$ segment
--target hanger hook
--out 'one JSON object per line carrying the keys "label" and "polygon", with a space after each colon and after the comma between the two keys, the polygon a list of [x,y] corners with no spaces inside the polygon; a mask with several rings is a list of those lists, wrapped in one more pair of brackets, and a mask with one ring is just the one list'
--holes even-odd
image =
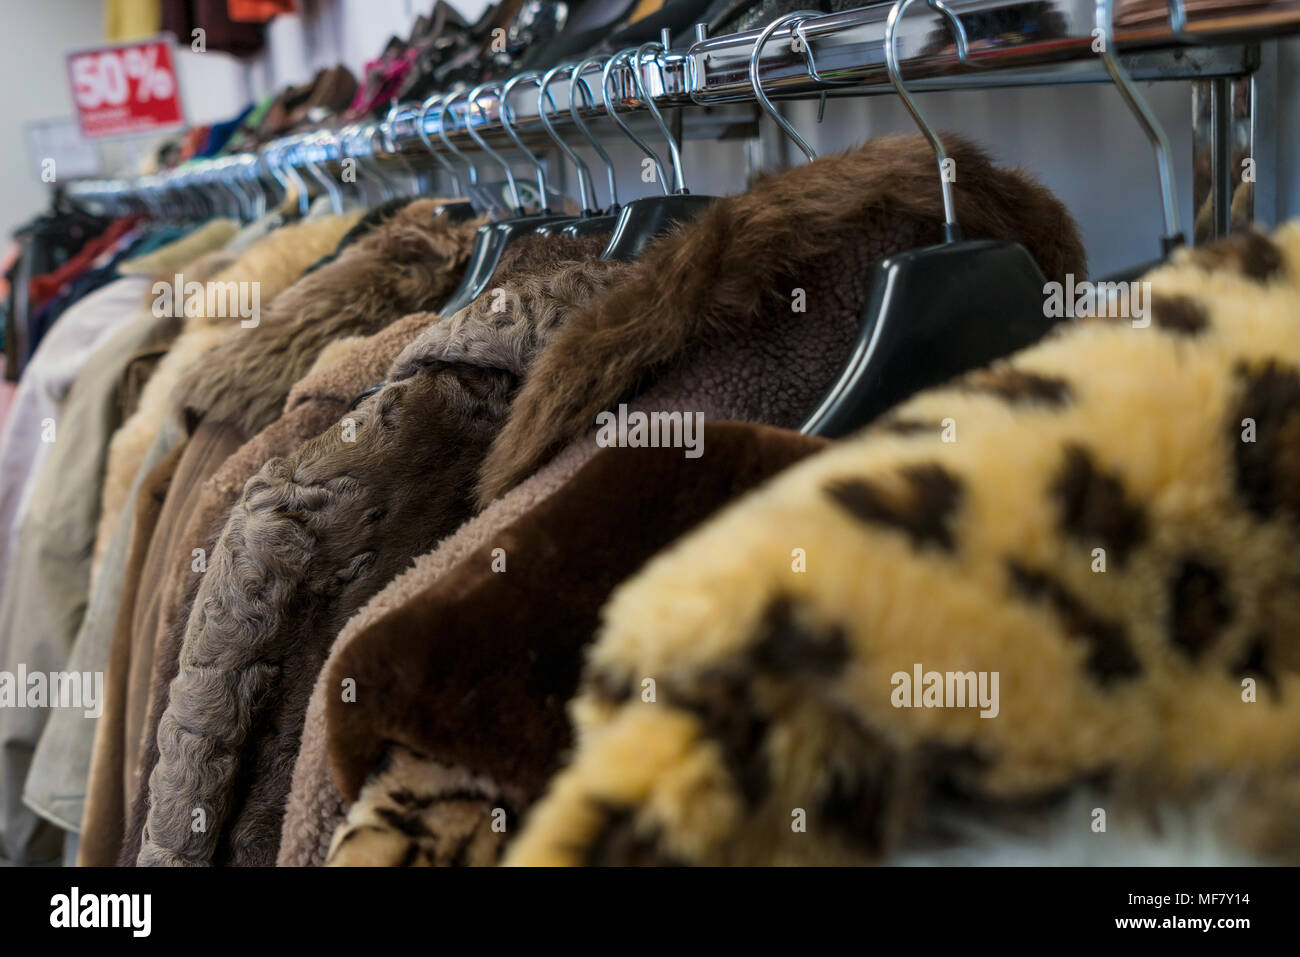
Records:
{"label": "hanger hook", "polygon": [[[384,153],[404,168],[409,181],[408,185],[412,185],[416,193],[422,189],[422,181],[420,176],[408,159],[404,156],[393,132],[395,121],[399,118],[402,107],[398,99],[394,97],[391,101],[390,108],[383,121],[378,124],[384,149]],[[412,119],[415,111],[412,109]]]}
{"label": "hanger hook", "polygon": [[[392,192],[386,181],[364,162],[365,158],[355,145],[360,135],[371,135],[373,131],[368,132],[362,124],[354,124],[343,128],[340,140],[340,152],[353,159],[356,172],[368,181],[377,185],[380,191],[381,200],[388,200],[393,198]],[[373,149],[369,140],[366,145],[368,151]],[[363,192],[363,196],[368,204],[368,199]]]}
{"label": "hanger hook", "polygon": [[[939,137],[922,114],[904,85],[899,65],[896,44],[896,27],[903,13],[914,0],[899,0],[891,7],[886,23],[884,51],[890,82],[915,122],[934,150],[939,169],[945,220],[945,241],[952,242],[960,239],[960,228],[956,221],[952,186],[947,174],[947,154]],[[959,36],[962,28],[954,14],[939,0],[927,0],[927,4],[946,19]]]}
{"label": "hanger hook", "polygon": [[[463,94],[466,90],[459,90],[445,96],[440,102],[438,133],[439,137],[448,149],[467,164],[469,172],[469,181],[471,185],[477,184],[479,178],[477,168],[471,158],[449,141],[446,130],[447,124],[446,118],[450,111],[452,103]],[[468,127],[468,109],[466,115],[466,124]],[[452,112],[453,122],[455,117]]]}
{"label": "hanger hook", "polygon": [[280,186],[283,192],[281,203],[288,196],[292,183],[284,173],[274,162],[274,148],[269,146],[262,150],[261,160],[262,164],[272,177]]}
{"label": "hanger hook", "polygon": [[447,172],[451,179],[454,194],[458,196],[462,194],[462,187],[459,173],[451,162],[437,150],[433,146],[426,125],[426,119],[429,111],[435,102],[439,102],[447,95],[436,93],[426,99],[419,108],[416,121],[417,134],[431,155]]}
{"label": "hanger hook", "polygon": [[570,76],[569,89],[569,108],[572,119],[606,167],[607,181],[610,194],[611,210],[619,209],[615,171],[613,162],[601,143],[593,136],[578,107],[575,94],[580,88],[583,93],[584,105],[589,109],[594,107],[594,100],[589,87],[582,75],[590,65],[599,65],[602,57],[594,56],[581,61],[574,69]]}
{"label": "hanger hook", "polygon": [[381,149],[386,150],[385,136],[382,122],[375,122],[361,128],[366,136],[367,156],[373,163],[373,175],[375,180],[380,187],[382,196],[386,202],[396,198],[396,192],[379,159],[375,147],[376,136],[379,137]]}
{"label": "hanger hook", "polygon": [[1096,0],[1095,11],[1096,26],[1102,33],[1102,60],[1113,82],[1143,130],[1155,152],[1161,193],[1165,233],[1163,241],[1166,252],[1183,242],[1179,216],[1175,178],[1170,147],[1166,134],[1145,99],[1137,89],[1127,71],[1119,61],[1114,48],[1113,0]]}
{"label": "hanger hook", "polygon": [[541,160],[528,149],[513,127],[514,112],[509,103],[509,98],[515,87],[525,80],[536,81],[539,75],[535,70],[515,75],[501,87],[498,112],[502,126],[518,148],[535,168],[540,197],[539,202],[542,213],[550,213],[549,198],[544,166]]}
{"label": "hanger hook", "polygon": [[628,60],[635,51],[635,48],[628,48],[611,57],[602,71],[601,95],[607,113],[633,142],[641,150],[652,160],[657,170],[658,180],[666,196],[669,192],[669,181],[660,157],[629,125],[618,113],[609,92],[609,82],[613,69],[624,60]]}
{"label": "hanger hook", "polygon": [[687,192],[683,175],[680,148],[654,100],[647,90],[641,70],[642,58],[650,49],[656,49],[655,57],[665,49],[662,43],[651,41],[640,46],[632,56],[633,78],[640,100],[649,110],[668,142],[673,169],[674,185],[672,192],[683,194]]}
{"label": "hanger hook", "polygon": [[[304,155],[303,164],[308,171],[321,185],[325,189],[330,201],[332,211],[337,215],[343,213],[343,200],[341,190],[336,182],[307,155]],[[322,132],[307,134],[303,141],[303,146],[307,147],[324,143],[329,134]]]}
{"label": "hanger hook", "polygon": [[[749,75],[755,96],[759,103],[777,125],[795,144],[810,162],[817,159],[817,153],[806,141],[786,118],[780,114],[762,88],[759,76],[759,61],[762,49],[775,30],[792,21],[797,21],[801,23],[809,17],[819,15],[817,11],[804,10],[792,12],[777,18],[765,28],[756,41],[749,59]],[[791,39],[796,35],[797,22],[791,32]]]}
{"label": "hanger hook", "polygon": [[558,73],[564,70],[570,70],[576,65],[571,63],[557,65],[546,72],[539,81],[538,98],[538,107],[539,117],[549,134],[574,165],[577,171],[579,182],[578,188],[579,202],[583,203],[588,211],[595,211],[597,204],[590,170],[584,159],[577,154],[557,132],[551,116],[546,108],[547,100],[555,108],[555,104],[548,87]]}
{"label": "hanger hook", "polygon": [[468,109],[476,111],[483,119],[485,125],[488,121],[487,114],[479,103],[480,96],[490,89],[496,89],[489,81],[478,85],[469,92],[467,101],[466,130],[484,152],[500,165],[504,171],[512,203],[517,213],[521,215],[523,209],[515,177],[508,161],[490,146],[486,142],[470,120]]}
{"label": "hanger hook", "polygon": [[276,153],[276,161],[284,173],[292,182],[298,192],[298,205],[300,217],[307,214],[310,202],[308,187],[292,163],[288,161],[288,155],[294,146],[294,141],[281,141],[281,145]]}

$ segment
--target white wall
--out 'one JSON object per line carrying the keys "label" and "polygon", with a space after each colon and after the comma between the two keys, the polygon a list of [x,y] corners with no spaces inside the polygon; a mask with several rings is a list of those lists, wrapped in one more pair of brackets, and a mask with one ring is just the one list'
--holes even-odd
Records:
{"label": "white wall", "polygon": [[0,212],[0,229],[6,239],[10,230],[47,205],[47,189],[30,163],[23,128],[26,122],[56,118],[71,118],[74,114],[64,55],[69,51],[103,43],[101,0],[0,0],[0,134]]}

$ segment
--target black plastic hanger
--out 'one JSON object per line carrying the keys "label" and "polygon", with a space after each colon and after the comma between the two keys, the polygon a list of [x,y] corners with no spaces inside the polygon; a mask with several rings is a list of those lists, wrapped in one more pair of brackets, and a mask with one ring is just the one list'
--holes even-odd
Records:
{"label": "black plastic hanger", "polygon": [[[538,233],[545,235],[592,235],[612,232],[618,208],[616,182],[612,161],[600,142],[592,135],[581,115],[577,98],[580,91],[588,109],[593,105],[594,99],[583,75],[590,66],[600,66],[601,57],[590,57],[578,63],[558,66],[548,71],[539,81],[537,104],[538,114],[549,135],[574,165],[578,178],[578,199],[583,211],[577,216],[540,227]],[[552,115],[555,104],[549,90],[550,83],[562,70],[569,73],[568,108],[571,117],[605,164],[611,196],[611,207],[606,211],[600,210],[594,186],[594,178],[585,160],[572,149],[555,128]]]}
{"label": "black plastic hanger", "polygon": [[477,100],[492,84],[483,83],[469,91],[465,119],[467,131],[487,154],[501,165],[505,173],[514,215],[506,219],[480,227],[460,286],[439,311],[444,315],[450,315],[469,305],[487,289],[506,249],[518,238],[533,233],[537,226],[559,217],[526,214],[519,197],[518,187],[508,161],[491,148],[473,126],[468,111],[472,108],[482,113]]}
{"label": "black plastic hanger", "polygon": [[[1043,311],[1044,275],[1025,247],[1007,240],[963,241],[954,213],[952,186],[946,175],[946,151],[902,84],[895,44],[896,23],[912,0],[898,0],[888,15],[884,48],[890,80],[907,109],[933,147],[939,167],[945,217],[943,243],[889,257],[873,265],[858,339],[838,380],[800,428],[803,433],[839,437],[853,431],[912,394],[1011,353],[1038,340],[1051,326]],[[751,58],[751,78],[765,108],[788,133],[789,127],[757,88],[757,55]],[[949,22],[964,43],[962,25],[940,0],[926,1]],[[771,24],[758,44],[781,22],[800,15],[794,13]]]}
{"label": "black plastic hanger", "polygon": [[545,108],[545,102],[551,98],[547,87],[557,73],[572,68],[572,64],[553,67],[544,76],[535,71],[526,71],[515,76],[502,87],[499,112],[501,124],[518,148],[535,168],[540,197],[539,201],[540,211],[547,219],[538,221],[534,231],[542,235],[551,235],[576,218],[566,213],[554,213],[550,206],[550,193],[548,189],[544,165],[538,157],[529,150],[513,127],[514,112],[508,101],[510,93],[518,83],[527,81],[537,84],[539,117],[550,135],[572,158],[572,154],[556,132]]}
{"label": "black plastic hanger", "polygon": [[[1137,89],[1114,50],[1113,0],[1095,0],[1095,23],[1102,40],[1101,57],[1111,78],[1130,110],[1134,114],[1155,151],[1161,192],[1164,233],[1160,239],[1161,255],[1159,259],[1128,267],[1102,280],[1106,282],[1134,282],[1147,272],[1165,262],[1175,250],[1185,245],[1185,238],[1180,226],[1174,171],[1168,139],[1150,107]],[[1181,3],[1171,3],[1171,10],[1182,10]]]}
{"label": "black plastic hanger", "polygon": [[674,189],[669,193],[663,179],[663,164],[653,154],[662,184],[667,195],[641,198],[629,202],[621,211],[609,243],[602,254],[601,259],[630,261],[638,257],[647,246],[678,223],[691,221],[700,215],[713,201],[714,197],[689,194],[685,186],[680,149],[652,97],[647,92],[642,73],[642,57],[651,49],[666,52],[664,43],[653,42],[641,45],[631,57],[631,72],[638,98],[648,109],[668,141],[673,165]]}
{"label": "black plastic hanger", "polygon": [[[454,165],[434,147],[428,133],[427,116],[434,104],[442,105],[449,95],[435,93],[423,102],[417,114],[415,123],[417,134],[435,160],[442,166],[450,177],[452,195],[459,196],[464,194],[460,174]],[[435,207],[435,216],[445,216],[454,222],[465,222],[487,212],[476,208],[471,199],[456,199]],[[477,181],[477,170],[472,161],[458,150],[447,139],[441,117],[438,131],[443,143],[466,163],[471,184]]]}
{"label": "black plastic hanger", "polygon": [[[604,164],[611,203],[603,213],[582,217],[576,222],[565,227],[564,234],[569,237],[592,236],[614,231],[622,208],[618,198],[615,169],[611,158],[601,143],[593,134],[581,115],[576,96],[578,91],[582,91],[585,106],[590,108],[594,105],[587,83],[582,77],[588,66],[600,64],[601,57],[593,56],[579,63],[570,79],[569,92],[569,108],[572,119]],[[604,86],[603,80],[606,74],[602,66],[602,102],[608,114],[612,114],[613,107]]]}

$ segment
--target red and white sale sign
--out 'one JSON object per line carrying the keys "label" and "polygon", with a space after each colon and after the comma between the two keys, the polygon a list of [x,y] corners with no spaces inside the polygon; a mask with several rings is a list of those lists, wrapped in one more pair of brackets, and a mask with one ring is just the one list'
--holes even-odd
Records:
{"label": "red and white sale sign", "polygon": [[185,125],[171,38],[167,37],[92,50],[79,51],[67,54],[68,72],[83,134],[90,139],[177,129]]}

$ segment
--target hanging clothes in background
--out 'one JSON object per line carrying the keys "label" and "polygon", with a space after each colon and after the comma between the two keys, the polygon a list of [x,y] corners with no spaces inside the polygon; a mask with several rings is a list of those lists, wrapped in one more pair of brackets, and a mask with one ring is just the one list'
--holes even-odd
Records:
{"label": "hanging clothes in background", "polygon": [[[20,528],[30,512],[42,467],[55,448],[60,424],[60,406],[85,366],[102,344],[111,338],[114,327],[136,315],[146,303],[151,283],[146,277],[122,277],[71,307],[36,351],[21,380],[0,441],[0,471],[6,479],[0,486],[0,586],[7,601],[16,598],[23,583],[10,580],[10,573],[27,571],[14,560],[20,545]],[[41,839],[41,822],[21,803],[21,792],[35,744],[48,711],[43,708],[0,708],[0,834],[5,858],[25,863],[58,858],[60,836],[54,832]],[[26,627],[26,622],[10,622],[0,630],[0,659],[22,665],[38,674],[60,669],[67,652],[49,644],[44,634]]]}
{"label": "hanging clothes in background", "polygon": [[189,43],[194,37],[193,31],[202,29],[205,49],[240,56],[256,54],[262,50],[265,42],[265,25],[261,22],[244,22],[233,19],[229,14],[226,0],[162,0],[161,29],[176,36],[181,43]]}
{"label": "hanging clothes in background", "polygon": [[[608,293],[577,313],[531,371],[479,474],[477,493],[482,512],[390,586],[393,597],[377,596],[371,605],[384,610],[433,588],[452,563],[481,547],[490,547],[508,525],[560,490],[600,448],[593,427],[598,411],[625,403],[628,412],[698,414],[708,421],[733,419],[796,426],[842,365],[858,321],[869,263],[936,237],[943,210],[928,178],[928,146],[915,136],[876,139],[860,149],[761,179],[745,194],[718,200],[707,213],[634,265],[619,264],[618,282]],[[1077,231],[1064,208],[1048,194],[1016,173],[997,168],[971,145],[954,140],[951,146],[973,184],[964,216],[973,233],[1023,236],[1050,275],[1087,271]],[[335,796],[323,750],[324,709],[335,687],[322,671],[304,733],[285,832],[302,845],[281,849],[284,862],[322,864],[332,828],[319,828],[322,818],[338,823],[343,802]],[[365,610],[339,635],[333,655],[353,639],[355,625],[372,614]],[[790,296],[769,291],[805,289],[806,312],[797,311]],[[838,181],[855,182],[851,204],[832,185]],[[636,384],[653,376],[656,386],[637,395]],[[559,744],[542,752],[558,760]]]}
{"label": "hanging clothes in background", "polygon": [[296,0],[227,0],[227,10],[231,19],[238,22],[267,23],[277,15],[295,13],[297,9]]}
{"label": "hanging clothes in background", "polygon": [[118,43],[150,37],[160,32],[162,28],[162,0],[104,0],[104,32],[106,41],[110,43]]}

